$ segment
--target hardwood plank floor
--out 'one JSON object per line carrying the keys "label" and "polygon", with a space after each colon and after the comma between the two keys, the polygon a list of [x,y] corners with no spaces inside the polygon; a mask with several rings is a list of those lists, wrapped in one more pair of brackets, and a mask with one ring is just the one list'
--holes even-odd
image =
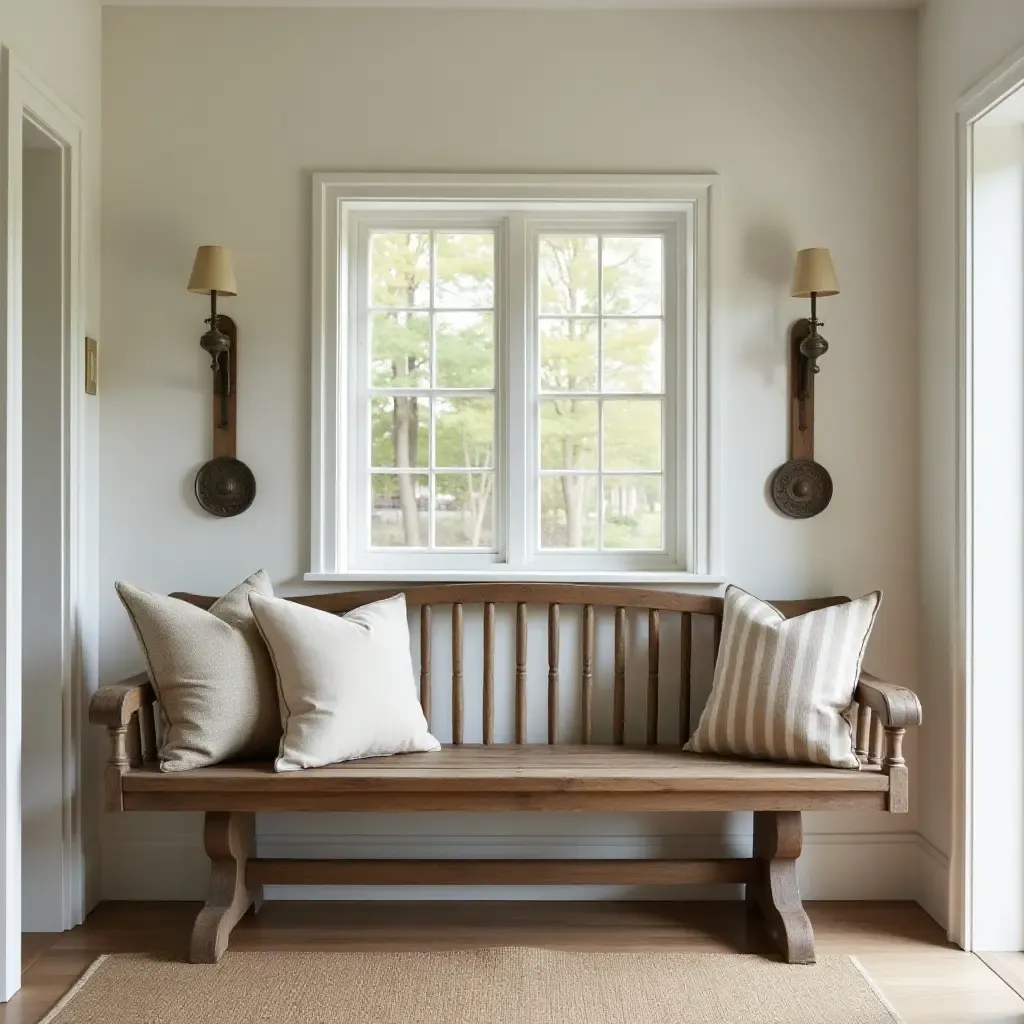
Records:
{"label": "hardwood plank floor", "polygon": [[977,955],[1007,984],[1020,996],[1024,999],[1024,953],[1020,952],[988,952]]}
{"label": "hardwood plank floor", "polygon": [[[569,949],[672,949],[695,952],[765,952],[769,947],[759,925],[750,921],[742,904],[736,903],[503,903],[269,903],[257,917],[247,917],[232,935],[232,950],[338,950],[463,948],[502,945],[533,945]],[[906,903],[808,903],[819,953],[854,955],[908,1024],[1024,1024],[1024,1000],[980,958],[951,947],[936,924],[917,905]],[[139,951],[184,958],[196,906],[192,904],[151,903],[106,903],[97,908],[82,927],[60,935],[27,937],[22,991],[0,1011],[0,1024],[36,1024],[93,960],[103,952]]]}

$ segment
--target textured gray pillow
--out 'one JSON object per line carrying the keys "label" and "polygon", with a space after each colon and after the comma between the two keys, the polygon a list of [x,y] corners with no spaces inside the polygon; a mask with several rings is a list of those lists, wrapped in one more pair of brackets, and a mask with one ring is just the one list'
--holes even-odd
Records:
{"label": "textured gray pillow", "polygon": [[139,638],[167,726],[159,754],[162,771],[180,771],[214,764],[232,758],[269,759],[276,755],[282,732],[274,668],[248,603],[249,593],[274,595],[267,573],[260,570],[219,600],[207,611],[175,598],[147,592],[123,582],[114,584]]}

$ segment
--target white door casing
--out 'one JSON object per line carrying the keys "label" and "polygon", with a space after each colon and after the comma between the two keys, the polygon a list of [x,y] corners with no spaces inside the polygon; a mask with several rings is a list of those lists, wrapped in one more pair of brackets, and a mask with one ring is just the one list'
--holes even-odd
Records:
{"label": "white door casing", "polygon": [[2,327],[0,359],[0,653],[0,767],[3,781],[0,796],[0,908],[4,914],[0,943],[1,999],[8,1000],[20,986],[22,796],[22,553],[23,405],[22,382],[22,132],[26,117],[60,147],[62,155],[63,230],[61,402],[53,415],[61,417],[61,571],[59,607],[53,608],[60,621],[61,673],[52,683],[60,692],[61,722],[47,723],[45,735],[38,737],[60,768],[41,783],[51,788],[42,801],[62,838],[59,877],[53,878],[55,927],[70,928],[84,919],[85,902],[81,812],[81,755],[83,622],[80,597],[85,581],[80,570],[83,517],[83,352],[81,185],[82,125],[77,116],[17,61],[8,48],[0,46],[0,236],[4,241],[0,258],[0,323]]}
{"label": "white door casing", "polygon": [[[1006,829],[1013,830],[1019,818],[1006,818],[1015,801],[994,776],[1013,766],[1005,761],[1024,744],[1024,728],[999,693],[1001,685],[1018,691],[1021,682],[1009,663],[1021,653],[1010,651],[1002,669],[991,660],[991,637],[977,636],[976,624],[999,628],[999,604],[1015,607],[984,583],[985,569],[1006,556],[991,547],[999,541],[1010,504],[1020,530],[1019,502],[1011,495],[994,494],[990,483],[997,478],[1015,492],[1014,477],[1005,470],[992,474],[992,459],[1002,457],[1012,463],[1020,438],[1008,438],[1009,446],[992,443],[992,415],[978,416],[994,400],[987,387],[993,374],[1001,373],[999,353],[991,348],[992,337],[979,337],[976,350],[976,213],[975,148],[976,128],[983,117],[1024,85],[1024,50],[1003,64],[962,98],[956,109],[958,298],[956,484],[956,564],[951,651],[953,690],[953,748],[950,768],[953,793],[953,827],[949,898],[949,938],[967,950],[1017,949],[1024,934],[1024,910],[1011,898],[989,898],[992,885],[998,885],[1000,871],[1012,880],[1022,868],[1007,862]],[[1015,731],[1013,737],[990,735],[995,722]],[[1000,634],[1011,639],[1020,634],[1017,622]],[[1005,342],[1020,345],[1007,324]],[[1003,758],[998,766],[987,763],[994,751]],[[987,656],[979,662],[979,644]],[[1014,378],[1012,366],[1001,370]]]}

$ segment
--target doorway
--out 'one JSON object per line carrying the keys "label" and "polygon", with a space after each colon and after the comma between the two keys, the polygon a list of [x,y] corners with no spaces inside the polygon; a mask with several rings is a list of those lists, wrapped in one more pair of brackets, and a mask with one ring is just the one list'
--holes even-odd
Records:
{"label": "doorway", "polygon": [[64,521],[63,482],[62,378],[64,371],[64,267],[67,242],[64,219],[67,189],[64,146],[31,117],[22,116],[22,321],[23,451],[22,708],[22,931],[27,932],[62,932],[66,919],[64,886],[53,882],[64,878],[64,832],[62,759],[53,760],[52,752],[63,748],[63,688],[52,684],[66,674],[61,623]]}
{"label": "doorway", "polygon": [[957,560],[954,719],[954,830],[950,885],[950,937],[966,949],[981,953],[1024,949],[1024,686],[1024,635],[1019,624],[1024,620],[1024,53],[995,72],[962,101],[958,111],[960,280],[957,408]]}
{"label": "doorway", "polygon": [[4,49],[0,51],[0,234],[6,242],[0,249],[0,742],[0,909],[4,913],[0,945],[0,999],[9,999],[20,985],[22,931],[61,931],[82,922],[85,906],[81,806],[83,652],[91,625],[81,611],[83,495],[82,485],[84,344],[81,329],[80,250],[81,124],[75,116]]}

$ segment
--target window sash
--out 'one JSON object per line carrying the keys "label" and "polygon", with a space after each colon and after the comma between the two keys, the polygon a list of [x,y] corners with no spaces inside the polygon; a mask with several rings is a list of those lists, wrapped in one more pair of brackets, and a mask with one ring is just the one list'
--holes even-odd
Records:
{"label": "window sash", "polygon": [[[708,198],[712,179],[686,176],[594,176],[496,178],[329,175],[314,176],[314,389],[312,579],[348,573],[488,570],[512,574],[602,571],[698,573],[710,572],[709,410],[710,380],[707,352],[709,244]],[[355,365],[370,354],[355,342],[353,315],[368,267],[357,237],[361,225],[377,227],[490,228],[496,230],[495,369],[496,434],[494,511],[497,552],[371,549],[364,541],[370,522],[360,495],[369,491],[368,455],[362,472],[355,459],[366,447],[352,439],[353,428],[368,434],[368,407],[356,404],[355,384],[370,377]],[[647,230],[665,236],[664,320],[665,326],[662,475],[665,552],[598,552],[540,548],[538,404],[540,399],[537,319],[536,234],[583,230],[634,237]],[[603,399],[628,399],[630,392],[603,392]],[[609,472],[609,476],[644,476],[644,472]],[[509,272],[514,265],[529,267],[526,274]],[[368,308],[369,288],[361,290]]]}
{"label": "window sash", "polygon": [[[504,345],[499,284],[506,272],[503,259],[503,222],[492,215],[421,213],[414,209],[392,214],[370,213],[354,218],[351,225],[354,262],[355,295],[350,300],[354,371],[351,386],[351,408],[355,431],[348,526],[353,560],[362,566],[408,566],[411,556],[426,565],[441,561],[462,568],[485,567],[503,563],[506,519],[503,509],[508,476],[501,457],[504,426],[502,361],[500,355]],[[434,323],[431,330],[429,383],[423,388],[371,387],[372,351],[369,331],[371,314],[385,308],[373,306],[370,275],[370,235],[380,231],[493,232],[495,291],[492,307],[471,312],[494,312],[494,369],[491,389],[438,387]],[[445,467],[436,461],[434,398],[452,398],[488,398],[494,402],[494,483],[490,499],[493,542],[486,548],[436,546],[436,478],[464,472],[471,467]],[[419,467],[373,467],[370,406],[373,398],[422,397],[430,402],[427,464]],[[374,475],[427,477],[428,487],[428,541],[426,546],[375,547],[372,542],[372,479]],[[432,250],[429,304],[413,309],[432,317],[458,311],[434,304],[435,255]]]}

